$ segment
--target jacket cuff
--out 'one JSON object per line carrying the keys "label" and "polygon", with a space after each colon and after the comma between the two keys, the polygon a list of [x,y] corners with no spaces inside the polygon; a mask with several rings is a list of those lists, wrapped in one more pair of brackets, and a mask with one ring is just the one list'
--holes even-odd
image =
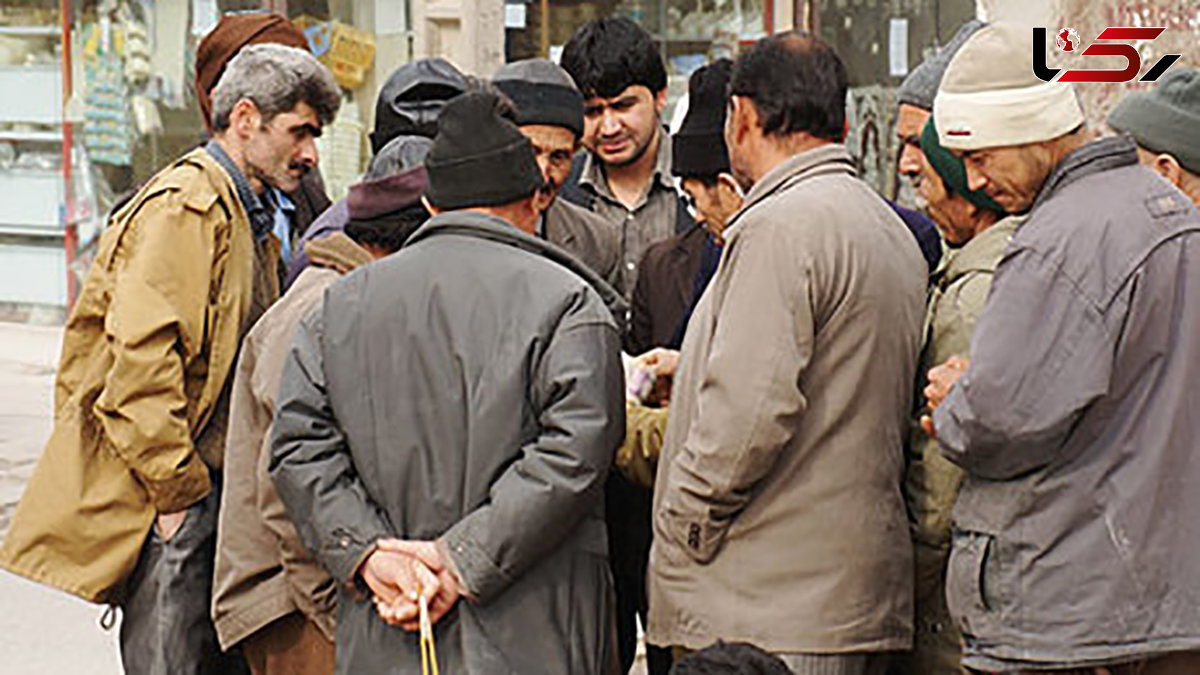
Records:
{"label": "jacket cuff", "polygon": [[728,528],[704,519],[684,514],[665,503],[659,514],[664,531],[670,535],[676,546],[686,552],[689,557],[699,564],[708,564],[717,554],[723,543]]}
{"label": "jacket cuff", "polygon": [[208,468],[197,454],[193,453],[185,464],[169,477],[161,479],[156,479],[141,475],[137,476],[149,495],[150,502],[159,514],[176,513],[184,510],[207,496],[211,490],[212,486]]}
{"label": "jacket cuff", "polygon": [[469,530],[470,522],[464,522],[450,529],[443,537],[449,563],[462,583],[468,596],[484,603],[491,597],[510,585],[514,581],[496,565],[482,548],[477,545]]}

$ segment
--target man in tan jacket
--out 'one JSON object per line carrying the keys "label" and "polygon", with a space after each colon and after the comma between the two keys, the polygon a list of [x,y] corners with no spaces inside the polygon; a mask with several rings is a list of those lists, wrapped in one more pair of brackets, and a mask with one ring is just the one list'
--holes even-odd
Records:
{"label": "man in tan jacket", "polygon": [[902,494],[903,448],[924,307],[926,265],[912,236],[888,205],[855,176],[854,162],[842,144],[847,74],[833,50],[813,37],[785,34],[761,40],[735,63],[726,133],[733,172],[750,189],[743,208],[726,227],[724,255],[689,324],[674,385],[665,448],[659,464],[655,497],[648,642],[692,651],[720,640],[749,642],[781,657],[796,674],[866,675],[885,672],[890,653],[909,648],[912,634],[912,565]]}
{"label": "man in tan jacket", "polygon": [[[306,243],[309,264],[285,294],[257,323],[245,340],[234,379],[231,406],[231,427],[225,450],[225,489],[220,514],[213,598],[213,618],[221,645],[226,651],[240,644],[254,674],[334,673],[336,583],[304,547],[268,475],[270,431],[284,361],[298,322],[322,301],[325,289],[341,276],[373,260],[395,251],[430,216],[419,201],[428,184],[424,167],[418,164],[395,174],[352,185],[347,199],[350,218],[344,232],[334,232]],[[373,173],[377,166],[403,166],[393,157],[406,152],[402,143],[390,142],[372,162]],[[412,138],[412,144],[427,149],[423,138]]]}
{"label": "man in tan jacket", "polygon": [[0,566],[91,601],[123,606],[120,646],[127,673],[237,672],[220,656],[208,611],[219,487],[227,412],[227,382],[244,332],[278,295],[277,245],[270,234],[274,214],[258,197],[265,185],[292,191],[317,160],[313,137],[335,116],[341,98],[330,73],[306,52],[277,44],[248,47],[229,64],[215,91],[213,111],[215,140],[181,158],[152,178],[112,219],[66,329],[56,388],[54,431],[21,502],[0,554]]}

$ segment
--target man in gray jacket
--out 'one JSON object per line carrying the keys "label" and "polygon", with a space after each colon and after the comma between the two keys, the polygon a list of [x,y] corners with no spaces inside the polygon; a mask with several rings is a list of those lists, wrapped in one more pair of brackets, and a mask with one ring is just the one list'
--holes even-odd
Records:
{"label": "man in gray jacket", "polygon": [[750,642],[781,657],[797,675],[884,673],[891,653],[909,648],[912,636],[912,560],[902,494],[903,446],[920,343],[927,271],[919,249],[900,218],[855,175],[853,160],[842,143],[847,74],[833,50],[813,37],[783,34],[762,40],[736,62],[730,85],[732,100],[725,130],[733,173],[750,188],[744,207],[726,227],[724,256],[687,326],[654,497],[654,540],[650,563],[649,642],[693,651],[719,640]]}
{"label": "man in gray jacket", "polygon": [[951,62],[936,100],[934,114],[941,143],[963,156],[971,189],[981,189],[1008,211],[1030,213],[1001,260],[971,344],[970,363],[957,359],[933,371],[928,389],[942,452],[967,474],[953,513],[955,527],[947,581],[948,605],[964,636],[964,665],[982,671],[1167,674],[1200,672],[1200,477],[1195,454],[1200,422],[1196,383],[1200,378],[1200,214],[1183,194],[1139,164],[1135,145],[1127,138],[1086,139],[1081,111],[1071,87],[1039,81],[1032,73],[1028,28],[996,23],[975,34]]}
{"label": "man in gray jacket", "polygon": [[419,672],[417,637],[393,628],[416,629],[416,595],[430,599],[442,672],[490,674],[600,674],[612,663],[610,593],[603,514],[603,481],[623,434],[623,377],[615,312],[625,311],[617,293],[575,258],[533,236],[540,208],[540,175],[529,140],[500,113],[505,104],[494,94],[475,91],[448,103],[428,158],[429,204],[436,213],[396,254],[343,278],[328,290],[322,310],[302,321],[285,366],[273,435],[271,475],[305,543],[341,584],[337,631],[338,673]]}

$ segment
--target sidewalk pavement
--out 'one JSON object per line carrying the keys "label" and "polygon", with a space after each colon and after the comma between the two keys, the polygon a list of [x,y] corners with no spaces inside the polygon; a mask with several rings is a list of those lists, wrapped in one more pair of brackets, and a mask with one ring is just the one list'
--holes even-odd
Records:
{"label": "sidewalk pavement", "polygon": [[[0,602],[5,610],[0,613],[0,670],[7,675],[39,675],[65,673],[84,675],[119,675],[121,671],[115,630],[105,633],[97,624],[104,609],[0,570]],[[0,323],[0,537],[6,531],[24,485],[32,472],[51,429],[54,372],[59,353],[61,328]]]}

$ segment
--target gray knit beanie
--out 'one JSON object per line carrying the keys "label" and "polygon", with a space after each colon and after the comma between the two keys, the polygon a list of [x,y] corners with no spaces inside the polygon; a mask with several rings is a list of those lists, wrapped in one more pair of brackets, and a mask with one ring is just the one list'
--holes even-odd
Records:
{"label": "gray knit beanie", "polygon": [[584,123],[583,118],[583,98],[570,75],[558,65],[544,59],[528,59],[507,64],[498,69],[493,77],[492,84],[512,100],[516,108],[517,124],[521,126],[537,124],[563,127],[569,129],[578,137],[582,135]]}
{"label": "gray knit beanie", "polygon": [[1171,71],[1150,91],[1130,93],[1113,109],[1108,118],[1109,125],[1119,131],[1130,134],[1140,146],[1150,151],[1173,155],[1183,167],[1193,174],[1200,175],[1200,69],[1177,69]]}
{"label": "gray knit beanie", "polygon": [[897,91],[897,103],[910,105],[928,111],[932,110],[935,97],[944,74],[952,58],[969,38],[987,24],[977,20],[971,20],[963,25],[943,48],[916,67],[904,80]]}

